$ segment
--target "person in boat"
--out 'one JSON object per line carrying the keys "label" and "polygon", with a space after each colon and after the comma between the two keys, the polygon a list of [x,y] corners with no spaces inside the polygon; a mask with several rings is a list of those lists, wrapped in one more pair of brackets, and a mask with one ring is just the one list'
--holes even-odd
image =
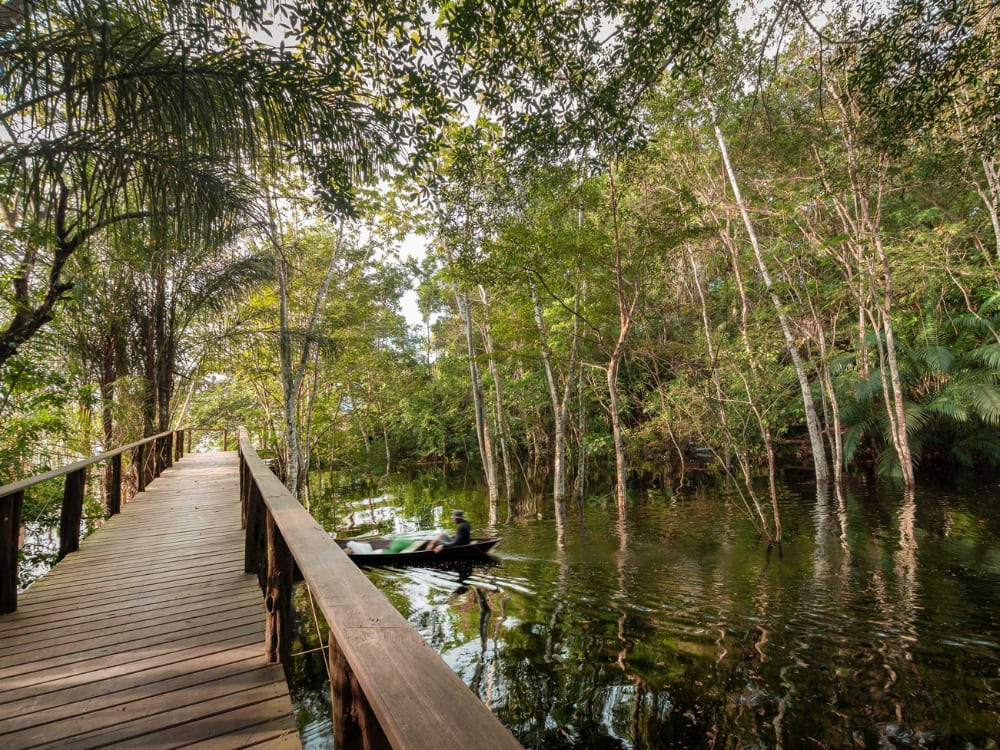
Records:
{"label": "person in boat", "polygon": [[431,550],[438,554],[443,548],[464,545],[471,543],[471,526],[465,518],[463,510],[452,510],[450,516],[452,522],[456,524],[456,532],[454,536],[442,533],[425,544],[424,549]]}

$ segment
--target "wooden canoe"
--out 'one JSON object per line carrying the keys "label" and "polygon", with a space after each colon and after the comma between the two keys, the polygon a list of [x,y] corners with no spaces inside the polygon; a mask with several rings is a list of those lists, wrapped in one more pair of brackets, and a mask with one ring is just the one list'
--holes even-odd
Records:
{"label": "wooden canoe", "polygon": [[[388,548],[394,539],[373,539],[357,540],[337,539],[336,542],[356,564],[383,567],[391,566],[428,565],[457,561],[476,560],[489,560],[487,553],[501,538],[475,538],[467,545],[447,547],[436,553],[430,550],[423,550],[389,553]],[[371,545],[373,552],[351,552],[348,547],[348,541],[362,541]]]}

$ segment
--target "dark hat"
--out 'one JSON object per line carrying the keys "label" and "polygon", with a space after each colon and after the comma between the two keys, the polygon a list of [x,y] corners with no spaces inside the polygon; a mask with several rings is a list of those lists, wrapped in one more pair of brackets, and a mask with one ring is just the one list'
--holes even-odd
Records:
{"label": "dark hat", "polygon": [[453,509],[450,514],[450,518],[453,519],[459,518],[464,520],[464,511],[462,510]]}

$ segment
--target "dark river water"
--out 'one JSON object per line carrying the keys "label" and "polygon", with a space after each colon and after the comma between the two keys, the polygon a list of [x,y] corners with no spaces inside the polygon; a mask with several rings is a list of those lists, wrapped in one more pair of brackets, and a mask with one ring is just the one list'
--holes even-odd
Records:
{"label": "dark river water", "polygon": [[[313,513],[338,537],[370,533],[419,537],[446,526],[450,508],[464,508],[476,535],[500,535],[495,566],[466,571],[429,569],[368,569],[367,574],[422,636],[527,748],[889,748],[898,747],[997,748],[1000,740],[1000,481],[980,479],[960,488],[923,489],[910,499],[898,490],[849,486],[840,494],[818,495],[814,486],[783,486],[779,492],[784,541],[780,553],[759,541],[736,496],[722,486],[636,496],[623,521],[613,504],[589,504],[582,516],[572,511],[560,548],[554,521],[534,514],[489,529],[485,495],[476,487],[457,487],[431,474],[373,490],[358,486],[324,490],[313,480]],[[294,658],[293,693],[306,747],[331,747],[328,686],[319,652]],[[317,647],[305,592],[297,593],[302,652]]]}

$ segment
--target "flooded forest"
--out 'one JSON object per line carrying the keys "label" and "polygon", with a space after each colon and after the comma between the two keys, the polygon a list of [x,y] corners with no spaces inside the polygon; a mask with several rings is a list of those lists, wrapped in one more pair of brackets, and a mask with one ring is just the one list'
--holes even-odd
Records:
{"label": "flooded forest", "polygon": [[[0,4],[0,481],[3,485],[169,430],[197,428],[191,451],[220,450],[242,425],[290,493],[335,537],[422,538],[447,530],[450,510],[463,509],[475,534],[501,537],[489,564],[473,568],[369,568],[366,575],[526,748],[891,747],[996,748],[1000,730],[998,635],[1000,392],[1000,7],[993,0],[805,3],[502,2],[420,2],[321,4],[46,0]],[[60,489],[42,484],[25,493],[17,536],[22,589],[56,562]],[[290,677],[306,746],[330,746],[322,658],[298,657]],[[135,465],[115,477],[110,466],[87,477],[82,525],[92,531],[108,519],[110,486],[140,487]],[[311,652],[322,628],[297,592],[298,652]]]}

